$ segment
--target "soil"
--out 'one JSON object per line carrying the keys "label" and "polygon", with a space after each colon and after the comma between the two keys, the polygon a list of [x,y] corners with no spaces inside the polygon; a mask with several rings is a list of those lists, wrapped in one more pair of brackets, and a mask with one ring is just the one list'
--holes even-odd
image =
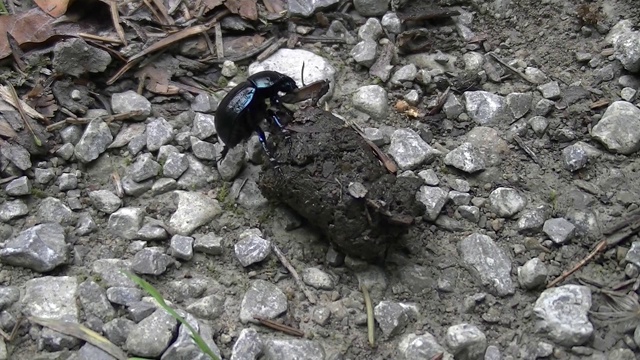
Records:
{"label": "soil", "polygon": [[[296,114],[295,119],[304,125],[296,126],[290,137],[278,132],[271,138],[275,148],[274,154],[279,167],[267,166],[260,179],[259,185],[263,195],[272,201],[286,204],[324,234],[344,254],[368,260],[383,260],[390,242],[402,235],[421,210],[414,195],[423,182],[418,178],[397,177],[389,173],[375,156],[372,149],[359,134],[342,120],[323,110],[310,107]],[[349,195],[348,188],[356,183],[362,185],[366,191],[366,195]],[[393,223],[394,218],[399,218],[403,215],[411,218],[404,226]],[[367,204],[367,200],[385,204],[383,209],[376,209]]]}
{"label": "soil", "polygon": [[[447,327],[464,322],[479,325],[491,345],[496,345],[503,354],[518,359],[523,349],[534,349],[544,337],[536,333],[532,307],[542,290],[526,291],[518,288],[513,296],[501,298],[488,294],[460,262],[456,246],[461,239],[474,232],[489,234],[512,259],[514,280],[517,268],[536,255],[546,262],[552,279],[586,256],[601,238],[600,231],[620,219],[640,198],[640,162],[638,153],[628,156],[604,155],[581,171],[571,173],[562,168],[562,149],[579,139],[593,144],[587,131],[606,108],[589,109],[589,104],[596,99],[618,100],[621,87],[616,80],[626,72],[617,66],[613,79],[602,80],[597,68],[575,61],[575,52],[588,52],[598,56],[605,47],[605,33],[621,18],[640,23],[640,8],[636,0],[578,1],[554,0],[487,1],[433,1],[442,6],[456,4],[476,11],[471,27],[476,34],[485,36],[491,50],[499,49],[500,58],[522,61],[566,85],[579,82],[598,91],[551,113],[548,136],[525,139],[541,161],[538,165],[514,144],[502,157],[500,165],[474,176],[460,174],[438,162],[431,165],[445,186],[462,177],[470,183],[472,196],[487,198],[491,190],[499,186],[511,186],[525,192],[530,204],[549,205],[553,216],[566,217],[578,223],[579,236],[566,245],[551,248],[549,252],[527,246],[527,238],[514,230],[516,220],[504,221],[487,212],[486,222],[451,231],[420,219],[410,226],[388,226],[388,217],[375,212],[345,190],[351,182],[361,182],[368,190],[367,199],[383,201],[394,214],[416,216],[414,193],[419,185],[409,178],[398,178],[388,174],[357,134],[338,119],[314,107],[301,110],[295,116],[303,128],[313,128],[315,121],[330,124],[323,132],[293,132],[289,143],[279,134],[272,137],[281,171],[265,165],[259,182],[265,196],[285,204],[306,219],[304,226],[289,231],[284,223],[283,209],[275,205],[256,211],[247,211],[234,204],[225,204],[225,214],[197,233],[215,232],[224,238],[224,253],[216,257],[197,253],[194,258],[149,281],[181,309],[189,303],[172,284],[176,279],[205,278],[227,298],[224,314],[213,323],[215,341],[227,359],[239,333],[245,326],[238,321],[240,303],[249,283],[258,278],[276,283],[289,297],[289,308],[283,321],[306,332],[308,338],[319,340],[330,354],[342,354],[344,359],[396,359],[399,337],[378,339],[376,348],[369,347],[359,278],[354,268],[325,266],[325,257],[331,243],[342,251],[379,262],[365,273],[380,280],[372,290],[374,305],[383,300],[416,304],[420,314],[404,332],[430,332],[443,345]],[[318,266],[340,279],[332,291],[318,291],[320,305],[311,306],[275,257],[245,269],[236,260],[232,248],[240,232],[251,227],[259,227],[269,239],[278,244],[296,269]],[[373,83],[366,69],[356,66],[349,56],[350,45],[321,47],[307,43],[303,46],[328,58],[337,69],[334,97],[327,105],[335,112],[354,117],[359,125],[374,126],[413,127],[425,124],[394,112],[384,124],[365,119],[351,108],[351,93],[359,87]],[[107,230],[107,216],[95,213],[94,218],[99,230],[88,237],[69,239],[74,246],[74,263],[53,272],[52,276],[75,275],[91,279],[91,262],[103,258],[133,258],[130,241],[114,238]],[[578,278],[602,287],[626,281],[623,257],[630,244],[628,240],[597,257],[564,283],[577,283]],[[89,166],[69,163],[66,170],[78,169],[83,172],[82,187],[110,188],[109,174],[125,167],[132,160],[124,152],[112,151]],[[427,122],[436,142],[451,150],[461,144],[473,124],[434,119]],[[147,196],[124,198],[124,206],[146,207],[148,215],[167,222],[175,206],[169,195]],[[615,348],[627,348],[625,336],[615,325],[596,322],[594,339],[585,346],[605,352]],[[441,47],[436,41],[433,48],[461,57],[465,50],[463,42],[446,40],[457,37],[451,24],[431,23],[434,38],[444,41]],[[535,91],[534,86],[511,74],[502,83],[476,83],[472,86],[504,95],[514,91]],[[32,359],[37,347],[25,324],[16,341],[8,345],[15,359]],[[22,286],[25,281],[40,275],[25,269],[1,266],[0,279],[4,285]],[[310,320],[315,307],[348,304],[344,318],[333,317],[323,327]],[[188,108],[188,103],[178,96],[174,98],[156,97],[154,113],[172,116]],[[44,187],[35,184],[34,196],[26,201],[32,210],[42,196],[64,197],[56,186]],[[12,229],[2,228],[3,238],[35,224],[35,215],[12,223]],[[137,88],[134,82],[123,81],[112,87],[99,86],[103,94]],[[559,359],[578,359],[587,357],[558,346],[552,356]],[[217,194],[230,186],[216,179],[201,192]],[[596,183],[602,191],[594,196],[575,185],[581,181]],[[389,89],[391,105],[410,89]],[[484,296],[471,311],[465,311],[463,304],[480,295]],[[582,5],[598,5],[601,10],[584,13],[577,10]],[[436,291],[439,282],[451,282],[453,291]],[[570,143],[560,135],[569,128],[577,135]],[[249,177],[259,169],[249,165],[239,178]],[[592,309],[598,309],[604,301],[596,292]],[[585,212],[598,219],[595,227],[583,218]],[[436,100],[438,94],[424,92],[425,103]],[[265,330],[259,330],[266,338],[282,336]],[[453,216],[455,210],[448,204],[442,213]],[[498,130],[506,132],[510,124],[503,124]],[[406,63],[404,54],[399,54],[400,63]]]}

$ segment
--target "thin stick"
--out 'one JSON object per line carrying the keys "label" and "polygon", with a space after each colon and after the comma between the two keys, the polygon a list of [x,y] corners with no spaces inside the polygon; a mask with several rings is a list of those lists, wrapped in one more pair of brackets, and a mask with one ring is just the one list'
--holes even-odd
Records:
{"label": "thin stick", "polygon": [[87,33],[78,33],[77,35],[82,38],[85,39],[104,42],[109,43],[117,44],[121,44],[121,40],[117,39],[109,38]]}
{"label": "thin stick", "polygon": [[27,115],[25,113],[20,100],[15,89],[11,83],[7,83],[11,95],[18,111],[25,125],[29,131],[32,135],[36,146],[40,147],[42,146],[42,142],[35,132],[31,126],[28,121]]}
{"label": "thin stick", "polygon": [[291,273],[293,278],[296,283],[301,289],[311,304],[315,304],[317,301],[313,293],[308,290],[295,269],[291,264],[286,258],[282,252],[275,243],[272,242],[272,248],[278,258],[285,267]]}
{"label": "thin stick", "polygon": [[499,63],[514,73],[520,76],[521,78],[530,83],[535,84],[535,82],[533,81],[526,75],[520,71],[511,66],[501,59],[495,54],[491,52],[486,54],[490,56],[494,59]]}
{"label": "thin stick", "polygon": [[258,321],[263,325],[275,330],[277,330],[293,336],[304,337],[304,333],[300,330],[281,323],[259,316],[254,316],[254,319]]}
{"label": "thin stick", "polygon": [[[222,33],[221,25],[219,22],[214,25],[215,41],[215,55],[219,58],[224,58],[224,45]],[[205,39],[207,39],[207,43],[210,49],[212,56],[214,53],[213,45],[210,39],[205,32]]]}
{"label": "thin stick", "polygon": [[119,19],[119,13],[117,3],[114,1],[110,1],[109,4],[113,25],[119,38],[124,46],[127,46],[127,43],[124,30],[120,23]]}
{"label": "thin stick", "polygon": [[592,259],[596,256],[601,252],[605,250],[607,246],[607,240],[602,240],[590,254],[569,270],[564,272],[561,276],[558,277],[546,286],[546,288],[550,288],[555,286],[559,283],[563,281],[584,266]]}
{"label": "thin stick", "polygon": [[370,296],[367,287],[363,284],[361,288],[364,297],[367,314],[368,338],[369,343],[371,347],[375,347],[375,330],[374,325],[375,325],[373,312],[373,308]]}

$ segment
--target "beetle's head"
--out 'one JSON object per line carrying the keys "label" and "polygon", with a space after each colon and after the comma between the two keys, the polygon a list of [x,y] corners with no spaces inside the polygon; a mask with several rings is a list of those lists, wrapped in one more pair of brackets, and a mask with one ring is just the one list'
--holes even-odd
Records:
{"label": "beetle's head", "polygon": [[297,89],[298,87],[295,82],[296,81],[291,78],[292,77],[284,76],[280,81],[278,85],[278,90],[282,92],[289,93]]}

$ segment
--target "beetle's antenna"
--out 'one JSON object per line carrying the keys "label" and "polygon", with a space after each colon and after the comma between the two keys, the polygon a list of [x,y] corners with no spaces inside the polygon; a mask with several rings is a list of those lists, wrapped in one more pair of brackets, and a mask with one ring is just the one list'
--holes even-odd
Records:
{"label": "beetle's antenna", "polygon": [[303,61],[301,72],[301,80],[303,87],[306,86],[304,80],[304,72],[305,62]]}

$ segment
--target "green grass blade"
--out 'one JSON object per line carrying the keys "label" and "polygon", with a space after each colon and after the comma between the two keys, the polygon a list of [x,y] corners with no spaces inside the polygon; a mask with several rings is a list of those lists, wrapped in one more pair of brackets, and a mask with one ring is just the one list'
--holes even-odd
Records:
{"label": "green grass blade", "polygon": [[153,286],[143,279],[133,274],[123,270],[122,272],[155,299],[161,307],[190,331],[191,337],[200,349],[214,360],[220,360],[209,347],[204,340],[196,330],[172,308],[168,306],[160,293]]}

